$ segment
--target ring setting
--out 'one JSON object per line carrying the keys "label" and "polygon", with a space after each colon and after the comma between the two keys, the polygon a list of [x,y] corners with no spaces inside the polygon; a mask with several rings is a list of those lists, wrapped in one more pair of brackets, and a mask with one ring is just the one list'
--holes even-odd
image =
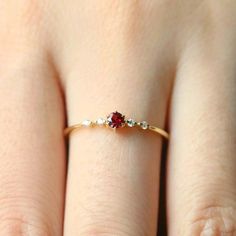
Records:
{"label": "ring setting", "polygon": [[149,125],[148,121],[144,121],[138,122],[132,118],[125,119],[125,115],[124,115],[117,111],[113,112],[111,112],[106,118],[106,119],[101,117],[94,121],[87,119],[83,120],[81,123],[67,127],[64,132],[66,137],[67,136],[74,131],[77,130],[82,127],[87,127],[100,126],[109,127],[113,129],[118,129],[126,127],[132,128],[134,127],[138,127],[144,130],[148,130],[153,131],[157,133],[167,139],[169,138],[169,134],[164,130],[155,126]]}

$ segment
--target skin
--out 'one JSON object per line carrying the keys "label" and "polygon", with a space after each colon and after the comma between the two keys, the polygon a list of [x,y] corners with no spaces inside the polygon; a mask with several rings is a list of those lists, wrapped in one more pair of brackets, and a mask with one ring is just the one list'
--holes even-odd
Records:
{"label": "skin", "polygon": [[[0,22],[0,141],[0,235],[55,236],[59,235],[102,236],[112,235],[121,236],[155,236],[157,231],[158,202],[160,193],[159,182],[166,181],[167,198],[166,203],[168,236],[227,236],[236,235],[236,158],[236,53],[236,2],[232,0],[220,1],[166,0],[142,1],[134,0],[70,1],[2,0],[0,4],[1,13]],[[163,139],[158,135],[133,129],[112,130],[99,128],[83,129],[73,134],[67,142],[63,136],[64,128],[87,118],[94,120],[115,110],[138,120],[145,120],[170,132],[167,155],[166,179],[160,179],[160,167]]]}

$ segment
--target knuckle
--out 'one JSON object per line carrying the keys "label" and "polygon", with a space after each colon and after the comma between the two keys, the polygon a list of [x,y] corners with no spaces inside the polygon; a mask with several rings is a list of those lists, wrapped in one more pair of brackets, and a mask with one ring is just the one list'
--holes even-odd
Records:
{"label": "knuckle", "polygon": [[117,231],[116,234],[113,230],[113,233],[110,231],[106,229],[107,230],[97,228],[93,228],[93,229],[87,231],[82,233],[82,234],[79,235],[84,236],[101,236],[116,235],[123,235],[121,234],[117,234]]}
{"label": "knuckle", "polygon": [[1,235],[10,236],[36,236],[51,236],[52,234],[48,226],[42,223],[35,223],[34,221],[28,220],[23,217],[14,217],[13,216],[9,217],[0,219],[0,229]]}
{"label": "knuckle", "polygon": [[195,216],[191,222],[187,227],[187,230],[184,230],[184,235],[201,236],[207,235],[218,236],[232,236],[230,235],[235,236],[236,234],[236,213],[235,209],[231,207],[214,206],[211,206],[199,211]]}
{"label": "knuckle", "polygon": [[[5,192],[0,194],[0,235],[12,235],[19,236],[17,235],[38,236],[47,236],[58,235],[58,233],[62,228],[61,224],[62,220],[56,209],[57,205],[51,204],[52,211],[48,211],[45,207],[45,196],[47,199],[47,195],[45,194],[41,196],[38,195],[36,196],[26,192],[22,188],[21,193],[16,192],[15,189],[16,188],[15,181],[6,181],[6,183],[2,183],[5,188]],[[44,198],[41,197],[44,196]]]}
{"label": "knuckle", "polygon": [[100,226],[91,225],[88,227],[85,228],[87,229],[82,230],[79,235],[84,236],[107,236],[111,235],[128,236],[132,236],[133,234],[127,230],[120,228],[116,227]]}
{"label": "knuckle", "polygon": [[[149,214],[145,214],[147,210],[150,214],[153,211],[147,207],[145,207],[145,211],[142,211],[137,204],[139,199],[133,199],[133,195],[125,194],[126,200],[129,205],[129,212],[124,211],[127,207],[125,202],[114,200],[112,197],[115,191],[111,191],[110,186],[105,190],[103,185],[103,193],[106,192],[112,198],[108,199],[105,198],[101,199],[97,198],[98,201],[89,201],[90,195],[85,196],[87,200],[88,205],[84,202],[78,202],[80,209],[81,214],[78,219],[79,223],[79,235],[84,236],[106,236],[110,235],[129,236],[150,235],[150,232],[154,232],[155,224],[153,224],[153,221],[149,221],[148,218]],[[132,204],[130,198],[132,195]],[[123,190],[122,186],[119,188]],[[93,196],[94,199],[94,193]]]}
{"label": "knuckle", "polygon": [[[117,212],[115,215],[113,211],[108,214],[108,212],[106,209],[96,208],[97,213],[91,212],[88,215],[84,214],[81,218],[80,222],[78,235],[83,236],[110,236],[108,235],[130,236],[149,235],[153,230],[153,226],[147,220],[142,218],[137,215],[136,214],[137,218],[131,216],[123,215]],[[104,213],[98,213],[102,211]],[[107,216],[110,215],[110,217]]]}

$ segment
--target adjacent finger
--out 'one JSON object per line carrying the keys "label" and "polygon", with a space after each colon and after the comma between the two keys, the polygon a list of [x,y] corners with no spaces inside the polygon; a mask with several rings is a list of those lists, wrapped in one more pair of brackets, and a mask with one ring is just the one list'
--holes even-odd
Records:
{"label": "adjacent finger", "polygon": [[[64,118],[63,103],[57,80],[49,62],[47,53],[44,47],[43,40],[38,38],[39,34],[32,34],[37,29],[33,28],[28,29],[26,26],[21,24],[23,20],[19,17],[16,22],[12,18],[15,5],[10,4],[6,8],[6,16],[1,16],[0,43],[0,73],[1,77],[0,90],[0,198],[0,235],[62,235],[64,195],[65,169],[65,151],[63,135]],[[21,10],[26,8],[25,4]]]}
{"label": "adjacent finger", "polygon": [[235,235],[236,231],[236,177],[235,173],[236,159],[236,125],[235,121],[236,111],[236,83],[235,62],[236,64],[234,38],[232,37],[233,29],[225,25],[225,19],[217,20],[223,14],[219,14],[211,23],[211,28],[214,27],[214,31],[207,31],[200,25],[193,25],[193,29],[197,32],[184,50],[179,65],[173,97],[171,121],[171,137],[168,164],[168,215],[169,235]]}

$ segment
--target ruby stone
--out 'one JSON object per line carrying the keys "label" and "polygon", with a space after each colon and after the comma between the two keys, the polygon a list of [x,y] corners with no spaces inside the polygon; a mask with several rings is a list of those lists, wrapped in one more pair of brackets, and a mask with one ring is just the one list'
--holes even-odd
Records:
{"label": "ruby stone", "polygon": [[108,125],[112,128],[119,128],[124,126],[125,122],[125,116],[124,116],[120,113],[116,111],[117,112],[113,112],[107,117]]}

